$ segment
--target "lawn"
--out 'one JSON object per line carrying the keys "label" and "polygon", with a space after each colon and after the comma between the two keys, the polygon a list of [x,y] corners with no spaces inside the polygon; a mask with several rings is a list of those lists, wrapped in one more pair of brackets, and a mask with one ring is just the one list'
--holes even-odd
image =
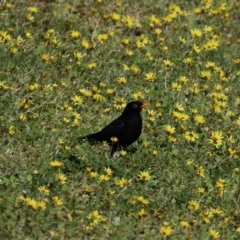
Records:
{"label": "lawn", "polygon": [[[2,240],[65,239],[109,239],[113,240],[146,239],[183,239],[204,240],[211,239],[236,240],[240,238],[240,80],[240,1],[212,0],[193,1],[133,0],[98,0],[76,1],[45,0],[32,1],[22,0],[18,1],[0,1],[0,129],[2,134],[0,160],[0,235]],[[120,150],[118,156],[110,157],[110,149],[106,143],[90,144],[86,142],[79,144],[76,138],[98,131],[120,115],[127,103],[134,100],[151,103],[141,113],[143,120],[143,131],[139,140],[125,150]]]}

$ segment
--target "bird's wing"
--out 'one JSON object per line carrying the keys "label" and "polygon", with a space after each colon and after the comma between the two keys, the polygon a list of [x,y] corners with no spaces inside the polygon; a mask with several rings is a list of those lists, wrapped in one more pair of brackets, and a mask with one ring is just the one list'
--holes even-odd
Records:
{"label": "bird's wing", "polygon": [[120,133],[121,134],[123,130],[125,125],[123,120],[119,119],[116,119],[100,131],[96,133],[88,135],[87,138],[99,141],[110,141],[110,138],[113,137],[118,137]]}

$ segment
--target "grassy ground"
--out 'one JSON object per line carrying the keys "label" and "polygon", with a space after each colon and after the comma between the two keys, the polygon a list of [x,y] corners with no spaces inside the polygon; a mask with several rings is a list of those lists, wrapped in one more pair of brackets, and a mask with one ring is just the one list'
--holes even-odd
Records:
{"label": "grassy ground", "polygon": [[[240,119],[239,115],[240,105],[240,31],[239,27],[240,5],[237,0],[227,1],[205,0],[201,1],[129,1],[125,0],[51,1],[0,1],[0,120],[1,124],[0,183],[0,239],[191,239],[240,239],[240,168],[239,164],[240,146]],[[80,146],[76,142],[77,137],[99,130],[120,114],[126,103],[134,99],[139,99],[152,104],[143,111],[144,128],[140,140],[114,158],[109,158],[109,148],[103,144],[91,145],[84,143]]]}

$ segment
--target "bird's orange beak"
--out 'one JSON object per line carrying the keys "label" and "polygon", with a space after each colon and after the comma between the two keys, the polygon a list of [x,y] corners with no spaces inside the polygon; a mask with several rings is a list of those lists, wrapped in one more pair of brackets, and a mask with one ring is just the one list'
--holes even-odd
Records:
{"label": "bird's orange beak", "polygon": [[144,108],[150,105],[149,103],[143,103],[141,106],[141,108]]}

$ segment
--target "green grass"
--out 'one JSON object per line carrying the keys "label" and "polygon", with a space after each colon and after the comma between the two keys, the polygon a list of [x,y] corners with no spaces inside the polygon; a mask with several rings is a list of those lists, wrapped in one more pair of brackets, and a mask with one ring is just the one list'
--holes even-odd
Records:
{"label": "green grass", "polygon": [[[239,173],[240,139],[239,135],[240,123],[240,56],[239,1],[176,1],[177,5],[172,1],[99,1],[71,1],[9,1],[0,5],[0,122],[1,138],[0,171],[0,239],[190,239],[240,239],[240,177]],[[119,115],[127,102],[138,99],[151,104],[142,112],[144,127],[141,138],[118,157],[109,158],[109,147],[102,144],[91,145],[87,143],[77,144],[76,138],[99,130]]]}

